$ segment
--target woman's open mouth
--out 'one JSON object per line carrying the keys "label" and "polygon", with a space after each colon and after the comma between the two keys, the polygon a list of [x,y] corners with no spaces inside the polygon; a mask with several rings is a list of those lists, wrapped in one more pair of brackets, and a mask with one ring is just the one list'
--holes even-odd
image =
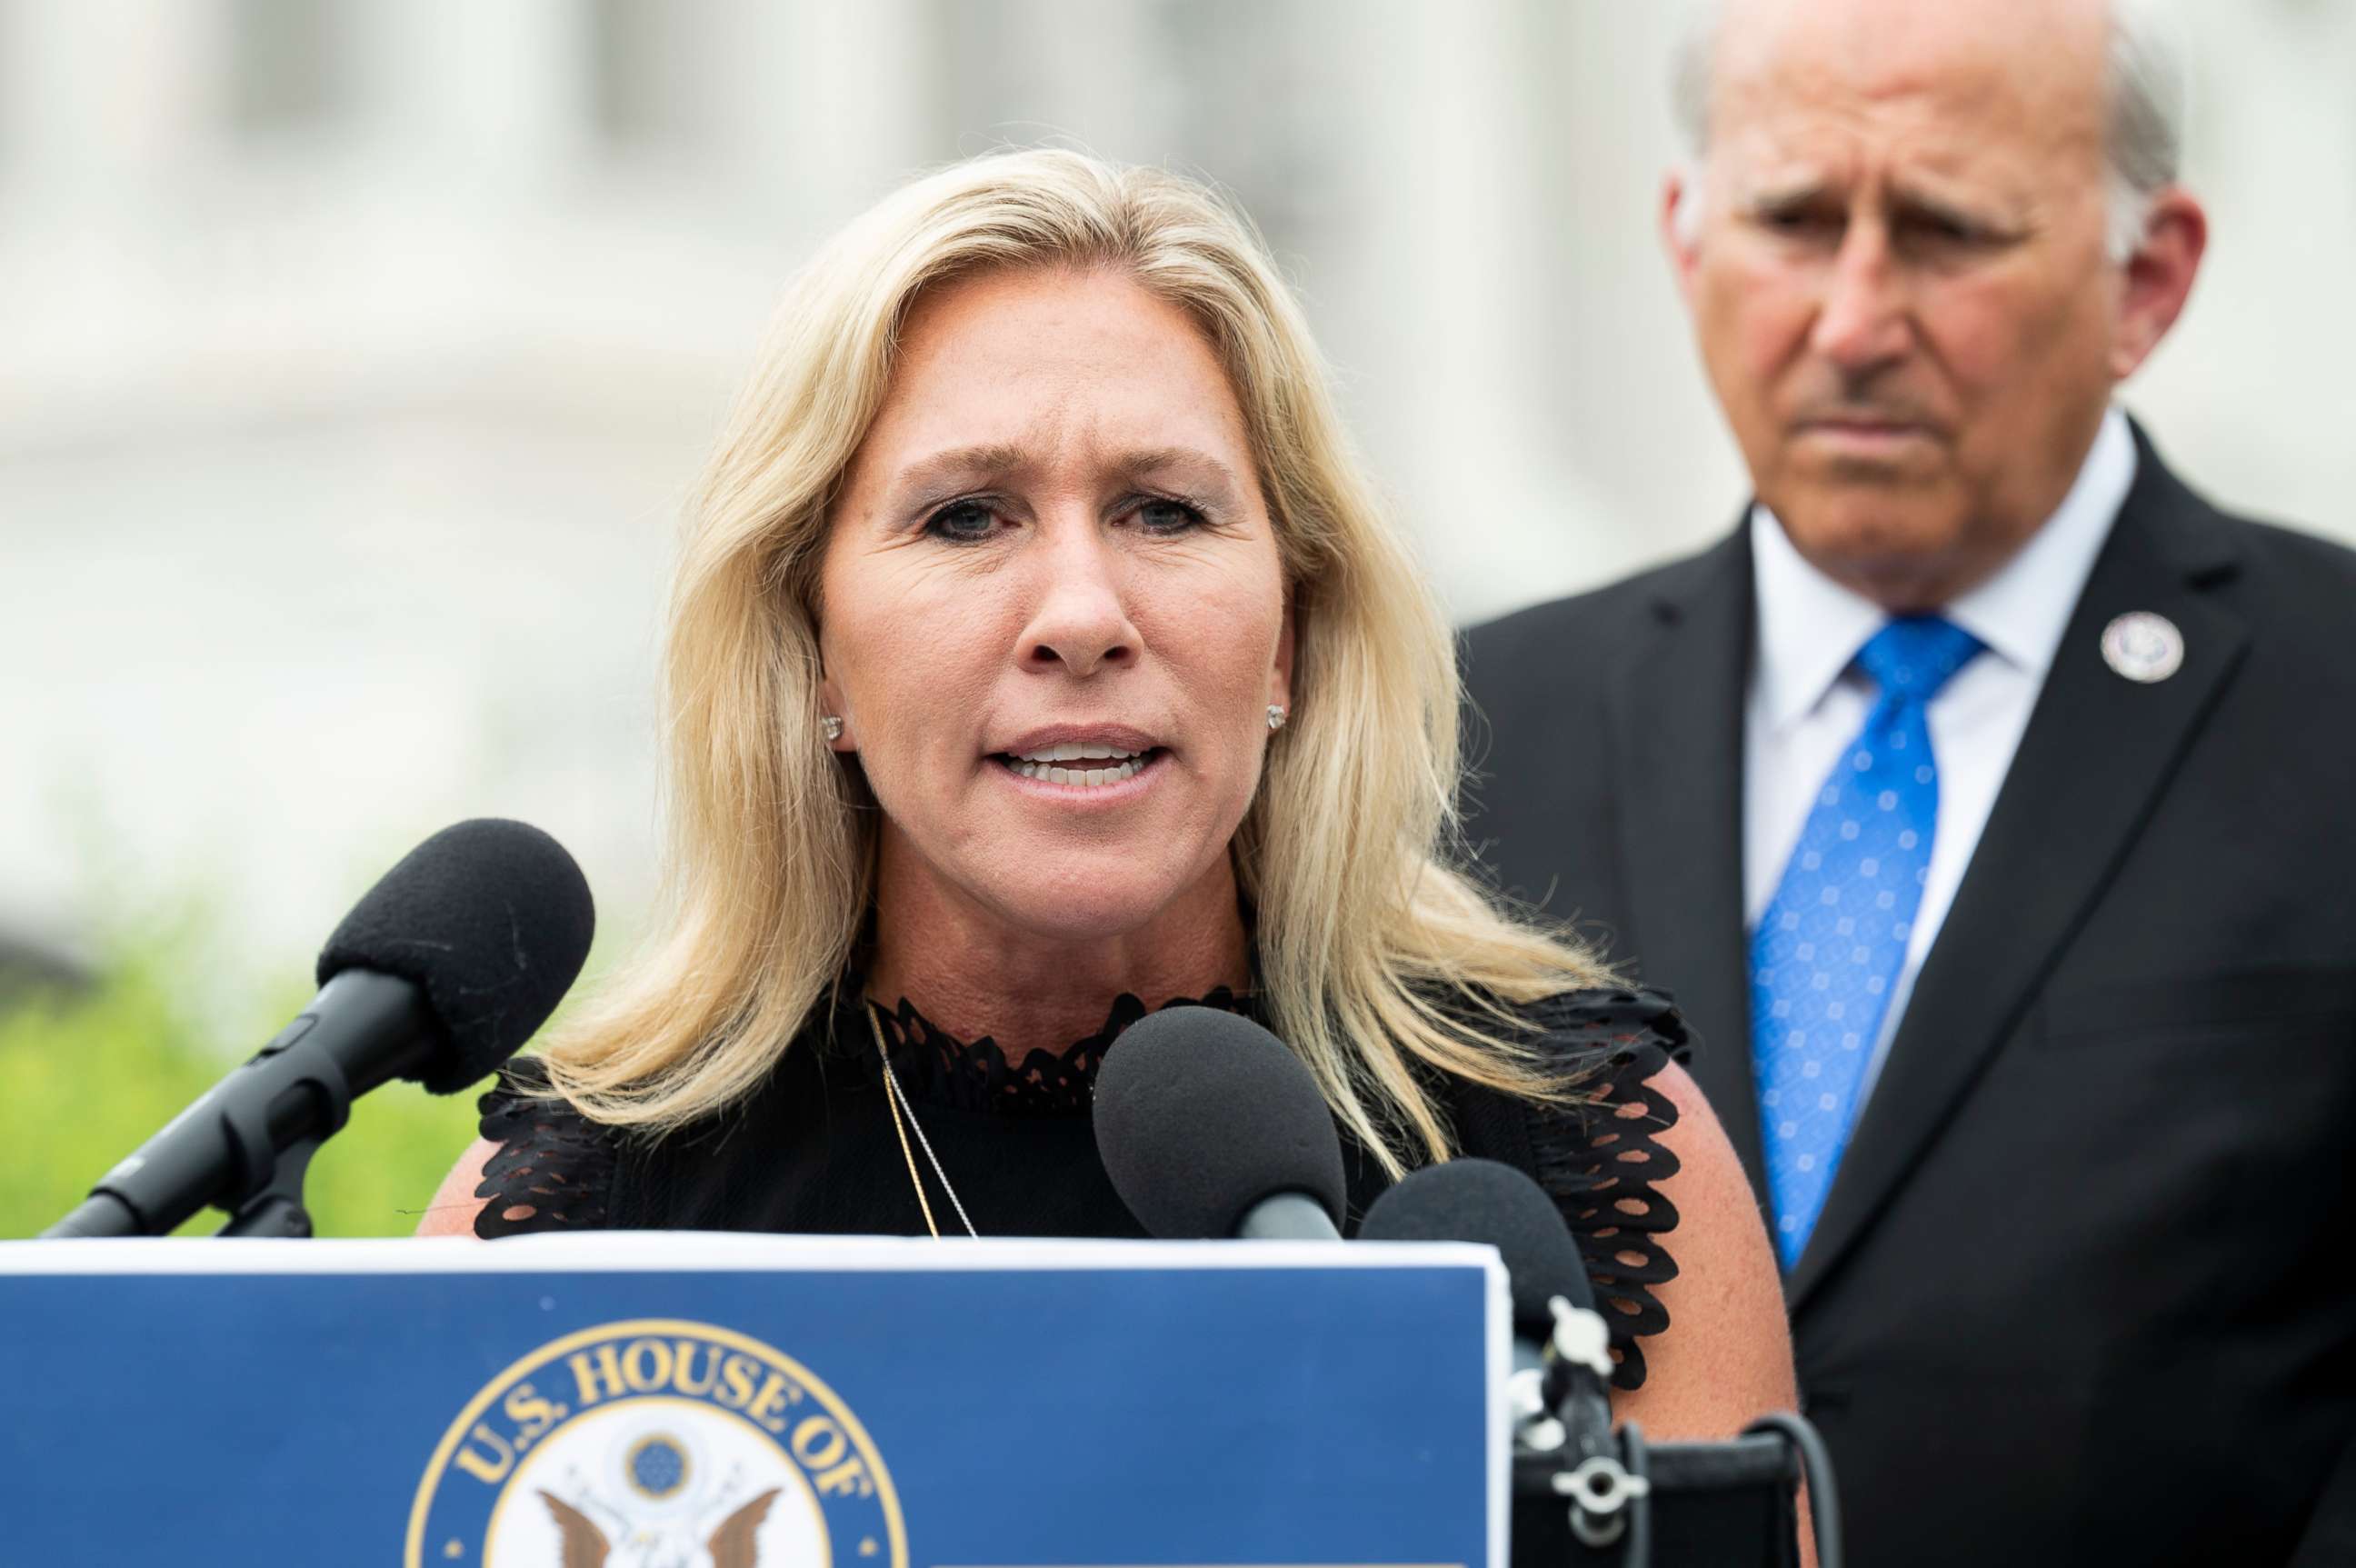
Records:
{"label": "woman's open mouth", "polygon": [[1152,747],[1138,752],[1098,742],[1066,742],[1020,754],[995,753],[995,760],[1020,777],[1053,784],[1094,788],[1124,782],[1144,770],[1165,755],[1165,748]]}

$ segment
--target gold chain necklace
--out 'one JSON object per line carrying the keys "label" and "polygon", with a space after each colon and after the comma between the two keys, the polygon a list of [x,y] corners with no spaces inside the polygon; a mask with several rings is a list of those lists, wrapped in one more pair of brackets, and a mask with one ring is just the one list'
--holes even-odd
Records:
{"label": "gold chain necklace", "polygon": [[887,1103],[913,1187],[929,1233],[937,1239],[940,1236],[910,1144],[909,1128],[915,1129],[916,1146],[920,1146],[969,1237],[978,1238],[978,1233],[923,1131],[892,1069],[876,1006],[871,1000],[865,1006],[887,1085]]}

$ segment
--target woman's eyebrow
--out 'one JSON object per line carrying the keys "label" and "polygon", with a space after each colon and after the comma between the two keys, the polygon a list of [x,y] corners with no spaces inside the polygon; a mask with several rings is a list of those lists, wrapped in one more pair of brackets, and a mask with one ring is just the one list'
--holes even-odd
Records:
{"label": "woman's eyebrow", "polygon": [[1232,495],[1240,492],[1239,481],[1227,465],[1208,452],[1188,446],[1175,446],[1136,450],[1123,455],[1117,464],[1121,472],[1133,478],[1146,478],[1166,474],[1173,470],[1185,470],[1195,476],[1197,483],[1206,479]]}
{"label": "woman's eyebrow", "polygon": [[943,450],[917,459],[901,469],[893,480],[893,492],[902,494],[951,488],[978,479],[1001,478],[1025,467],[1028,458],[1020,448],[1010,444],[987,444]]}
{"label": "woman's eyebrow", "polygon": [[[914,460],[894,475],[890,491],[894,498],[931,497],[976,484],[1004,480],[1035,466],[1029,452],[1012,444],[985,444],[941,450]],[[1231,468],[1215,455],[1195,447],[1176,445],[1130,450],[1113,456],[1106,467],[1127,480],[1142,481],[1182,474],[1191,489],[1215,490],[1226,499],[1242,493],[1240,482]]]}

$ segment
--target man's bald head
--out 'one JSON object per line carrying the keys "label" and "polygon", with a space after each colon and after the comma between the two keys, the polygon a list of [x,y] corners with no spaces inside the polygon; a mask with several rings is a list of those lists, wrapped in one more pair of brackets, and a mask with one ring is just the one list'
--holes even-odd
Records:
{"label": "man's bald head", "polygon": [[1804,558],[1893,610],[1935,609],[2000,568],[2056,510],[2077,474],[2117,381],[2136,369],[2176,318],[2190,288],[2207,232],[2199,205],[2176,187],[2175,99],[2126,0],[1976,0],[1958,5],[1892,5],[1887,0],[1725,0],[1686,70],[1695,166],[1672,177],[1663,204],[1666,236],[1710,378],[1762,499]]}
{"label": "man's bald head", "polygon": [[1932,59],[1955,49],[2008,50],[2052,67],[2053,86],[2068,100],[2083,91],[2095,92],[2109,182],[2109,247],[2115,260],[2131,251],[2147,199],[2180,179],[2186,105],[2182,66],[2169,36],[2142,0],[1986,0],[1956,6],[1892,5],[1874,0],[1707,0],[1697,10],[1676,55],[1673,93],[1679,127],[1697,161],[1707,152],[1719,84],[1787,51],[1821,48],[1833,59],[1865,49]]}

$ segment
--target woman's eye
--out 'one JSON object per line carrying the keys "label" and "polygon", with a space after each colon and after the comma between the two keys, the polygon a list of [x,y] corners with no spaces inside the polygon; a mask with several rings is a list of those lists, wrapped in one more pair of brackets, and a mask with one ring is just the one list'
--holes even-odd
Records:
{"label": "woman's eye", "polygon": [[1133,512],[1141,530],[1148,533],[1167,535],[1184,532],[1201,525],[1205,519],[1196,509],[1183,502],[1162,499],[1151,499],[1141,503]]}
{"label": "woman's eye", "polygon": [[987,539],[994,530],[997,519],[988,505],[980,500],[962,500],[950,503],[936,510],[926,521],[926,532],[954,542],[977,542]]}

